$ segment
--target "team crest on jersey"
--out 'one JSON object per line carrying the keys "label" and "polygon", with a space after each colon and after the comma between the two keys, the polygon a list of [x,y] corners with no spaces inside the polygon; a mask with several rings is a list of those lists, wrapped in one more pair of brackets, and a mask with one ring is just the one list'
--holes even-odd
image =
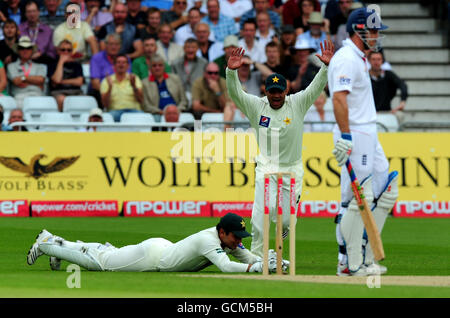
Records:
{"label": "team crest on jersey", "polygon": [[270,121],[270,117],[265,116],[261,116],[260,118],[259,125],[267,128],[268,126],[269,128]]}
{"label": "team crest on jersey", "polygon": [[339,77],[339,84],[342,85],[350,85],[351,83],[351,79],[347,77],[344,75],[343,75]]}

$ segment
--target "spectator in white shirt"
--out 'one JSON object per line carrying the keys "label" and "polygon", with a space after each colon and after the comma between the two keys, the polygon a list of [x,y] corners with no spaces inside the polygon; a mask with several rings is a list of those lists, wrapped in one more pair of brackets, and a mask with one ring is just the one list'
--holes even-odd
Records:
{"label": "spectator in white shirt", "polygon": [[[193,6],[188,12],[188,23],[181,27],[177,29],[174,39],[175,43],[181,46],[184,46],[185,41],[190,38],[196,38],[194,31],[196,25],[200,22],[201,18],[201,13],[199,9]],[[214,43],[215,39],[213,32],[210,32],[208,39]]]}
{"label": "spectator in white shirt", "polygon": [[257,26],[254,19],[250,19],[245,21],[243,25],[243,29],[241,31],[242,38],[239,42],[239,44],[245,51],[246,55],[250,56],[251,60],[255,62],[264,63],[266,60],[265,49],[256,38],[256,30]]}

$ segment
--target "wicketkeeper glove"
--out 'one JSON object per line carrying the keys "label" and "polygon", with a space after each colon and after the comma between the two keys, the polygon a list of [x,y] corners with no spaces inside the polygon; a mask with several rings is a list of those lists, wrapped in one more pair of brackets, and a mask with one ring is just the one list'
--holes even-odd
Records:
{"label": "wicketkeeper glove", "polygon": [[[257,262],[256,262],[250,267],[249,272],[262,272],[263,270],[263,263],[259,261]],[[271,273],[275,273],[276,271],[276,259],[269,259],[269,272]]]}
{"label": "wicketkeeper glove", "polygon": [[332,152],[338,162],[338,166],[343,166],[345,164],[349,157],[352,151],[352,147],[353,147],[351,134],[347,133],[343,133],[340,139],[338,139]]}

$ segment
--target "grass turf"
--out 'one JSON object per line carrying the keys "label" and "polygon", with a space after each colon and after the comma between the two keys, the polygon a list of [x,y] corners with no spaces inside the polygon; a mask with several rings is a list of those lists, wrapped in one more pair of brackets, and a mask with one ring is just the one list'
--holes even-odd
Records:
{"label": "grass turf", "polygon": [[[81,288],[67,288],[66,281],[71,273],[65,272],[68,262],[63,262],[62,270],[56,273],[49,270],[48,257],[43,256],[32,266],[26,265],[26,253],[41,229],[45,228],[51,232],[73,241],[78,239],[88,242],[103,242],[108,241],[116,246],[135,244],[151,237],[164,237],[174,242],[205,228],[215,226],[218,220],[211,218],[3,218],[0,223],[0,297],[151,297],[176,298],[193,297],[199,298],[216,297],[224,298],[235,297],[243,298],[268,297],[272,298],[285,297],[412,297],[450,297],[450,288],[441,287],[391,286],[383,286],[371,289],[364,285],[327,284],[253,280],[242,280],[206,277],[196,277],[182,276],[178,273],[130,273],[81,271]],[[389,218],[383,231],[383,240],[387,259],[382,263],[387,266],[389,275],[450,275],[450,252],[448,234],[450,219],[399,219]],[[300,219],[297,228],[297,236],[296,267],[297,275],[334,275],[336,268],[337,247],[335,241],[335,225],[331,219],[306,219]],[[201,272],[210,275],[220,272],[214,265]],[[244,244],[250,247],[250,239],[244,239]],[[288,258],[287,249],[284,258]]]}

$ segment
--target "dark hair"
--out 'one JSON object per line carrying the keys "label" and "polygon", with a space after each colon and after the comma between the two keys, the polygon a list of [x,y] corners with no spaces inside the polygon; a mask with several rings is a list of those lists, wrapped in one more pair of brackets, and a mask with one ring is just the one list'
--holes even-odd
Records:
{"label": "dark hair", "polygon": [[196,39],[192,37],[188,38],[187,40],[185,40],[184,44],[190,43],[191,44],[195,43],[196,44],[198,45],[198,43],[197,39]]}
{"label": "dark hair", "polygon": [[150,7],[147,11],[147,20],[151,13],[152,14],[156,12],[158,12],[160,15],[161,17],[161,12],[159,8],[154,7]]}
{"label": "dark hair", "polygon": [[272,41],[271,41],[267,43],[265,47],[266,50],[269,46],[270,47],[279,48],[279,46],[276,42]]}
{"label": "dark hair", "polygon": [[253,18],[251,18],[243,22],[243,24],[242,28],[244,28],[245,24],[252,24],[256,27],[254,28],[257,29],[257,24],[255,19]]}
{"label": "dark hair", "polygon": [[129,63],[128,58],[129,57],[125,54],[118,54],[114,59],[114,63],[117,63],[115,62],[119,59],[117,58],[124,57],[127,61],[127,63]]}
{"label": "dark hair", "polygon": [[29,5],[34,4],[35,4],[39,12],[39,8],[40,10],[38,3],[34,0],[29,0],[25,3],[24,8],[27,8]]}
{"label": "dark hair", "polygon": [[196,7],[193,7],[188,10],[188,14],[192,11],[196,11],[200,13],[201,15],[201,13],[200,9]]}
{"label": "dark hair", "polygon": [[368,59],[370,59],[373,54],[381,54],[383,64],[385,62],[385,58],[384,54],[382,50],[379,51],[370,51],[368,55]]}

